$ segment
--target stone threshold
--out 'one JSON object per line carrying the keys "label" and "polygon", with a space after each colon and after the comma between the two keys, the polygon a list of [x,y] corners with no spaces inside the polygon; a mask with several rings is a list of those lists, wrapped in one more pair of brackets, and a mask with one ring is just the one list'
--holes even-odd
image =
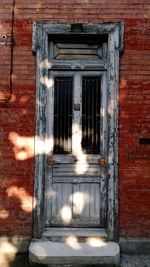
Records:
{"label": "stone threshold", "polygon": [[100,228],[101,229],[95,228],[46,228],[44,232],[43,231],[42,239],[45,240],[64,242],[65,242],[67,238],[72,237],[76,238],[79,242],[82,241],[82,242],[87,240],[89,238],[99,238],[99,240],[104,241],[108,240],[107,239],[107,234],[106,229]]}

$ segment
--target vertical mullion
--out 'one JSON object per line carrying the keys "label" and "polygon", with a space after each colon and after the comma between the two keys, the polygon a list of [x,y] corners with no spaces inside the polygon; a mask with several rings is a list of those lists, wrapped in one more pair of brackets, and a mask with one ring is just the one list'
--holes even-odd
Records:
{"label": "vertical mullion", "polygon": [[82,109],[81,104],[82,106],[81,99],[82,91],[81,80],[81,76],[79,73],[75,73],[74,76],[74,88],[73,99],[73,103],[74,105],[78,104],[80,105],[80,109],[78,110],[75,109],[77,108],[73,108],[73,119],[72,136],[72,148],[73,154],[78,158],[76,159],[80,160],[82,151],[81,143],[82,137],[82,128],[81,121]]}

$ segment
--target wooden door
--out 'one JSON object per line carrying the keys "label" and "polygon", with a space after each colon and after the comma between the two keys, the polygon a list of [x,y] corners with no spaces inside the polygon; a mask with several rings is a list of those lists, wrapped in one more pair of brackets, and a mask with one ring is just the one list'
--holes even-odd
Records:
{"label": "wooden door", "polygon": [[107,199],[107,181],[106,166],[100,164],[105,155],[106,158],[107,138],[106,101],[106,77],[105,72],[95,71],[80,72],[76,71],[73,72],[69,71],[50,71],[49,81],[51,85],[49,89],[46,118],[47,116],[47,137],[50,141],[51,151],[47,158],[46,167],[45,211],[46,209],[46,227],[56,226],[61,227],[65,226],[72,227],[106,227]]}

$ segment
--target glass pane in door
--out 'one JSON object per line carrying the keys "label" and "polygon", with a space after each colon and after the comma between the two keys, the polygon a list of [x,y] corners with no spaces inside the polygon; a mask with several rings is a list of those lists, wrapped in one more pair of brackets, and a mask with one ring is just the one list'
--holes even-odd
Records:
{"label": "glass pane in door", "polygon": [[82,148],[84,152],[91,154],[99,154],[100,152],[100,78],[99,76],[93,77],[86,76],[88,77],[82,77]]}
{"label": "glass pane in door", "polygon": [[71,138],[72,134],[72,77],[55,77],[54,80],[54,153],[67,153],[71,152],[72,148]]}

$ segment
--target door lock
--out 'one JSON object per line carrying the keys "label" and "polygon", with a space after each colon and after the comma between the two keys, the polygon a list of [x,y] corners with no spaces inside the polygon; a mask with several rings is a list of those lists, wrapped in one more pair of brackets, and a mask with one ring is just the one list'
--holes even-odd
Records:
{"label": "door lock", "polygon": [[100,158],[99,157],[98,162],[101,166],[105,166],[106,164],[105,158]]}
{"label": "door lock", "polygon": [[51,164],[55,162],[54,158],[52,157],[48,157],[47,160],[47,164]]}

